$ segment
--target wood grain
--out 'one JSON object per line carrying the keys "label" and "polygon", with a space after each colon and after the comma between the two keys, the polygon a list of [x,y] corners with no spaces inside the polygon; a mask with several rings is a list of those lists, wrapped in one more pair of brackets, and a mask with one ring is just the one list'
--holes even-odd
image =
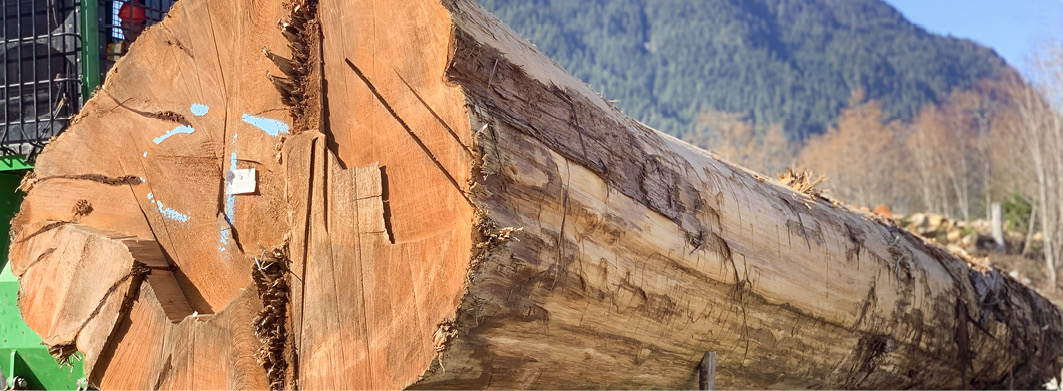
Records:
{"label": "wood grain", "polygon": [[[705,351],[716,352],[717,388],[961,388],[1037,387],[1060,372],[1063,324],[1059,310],[1042,297],[996,271],[974,272],[964,261],[879,219],[792,189],[724,161],[628,118],[470,0],[404,0],[385,3],[361,0],[183,0],[135,43],[68,131],[52,142],[40,157],[22,211],[13,221],[12,270],[22,278],[20,310],[53,349],[85,352],[90,381],[106,389],[193,388],[387,389],[408,388],[695,388]],[[255,167],[257,192],[244,195],[225,194],[227,171]],[[284,278],[251,278],[263,270],[254,257],[284,253]],[[268,297],[257,292],[277,280],[289,289]],[[262,354],[283,348],[283,363]]]}

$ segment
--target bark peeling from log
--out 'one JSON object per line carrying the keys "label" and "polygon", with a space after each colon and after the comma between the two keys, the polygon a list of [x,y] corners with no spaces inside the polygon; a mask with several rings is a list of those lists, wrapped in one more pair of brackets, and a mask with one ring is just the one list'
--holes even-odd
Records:
{"label": "bark peeling from log", "polygon": [[318,129],[317,125],[321,120],[322,89],[321,52],[321,31],[317,15],[317,0],[291,0],[284,5],[289,12],[288,20],[277,22],[281,33],[288,41],[292,59],[287,59],[276,54],[267,48],[262,53],[275,64],[286,77],[278,77],[267,73],[267,77],[279,92],[283,103],[287,106],[294,121],[294,135],[310,129]]}
{"label": "bark peeling from log", "polygon": [[266,371],[270,389],[279,390],[287,388],[286,375],[289,365],[286,355],[289,333],[286,328],[290,297],[288,280],[290,273],[288,267],[289,261],[287,245],[276,249],[263,251],[261,255],[255,258],[255,264],[251,271],[253,280],[258,290],[258,295],[263,307],[254,320],[255,333],[262,345],[258,351],[256,358]]}
{"label": "bark peeling from log", "polygon": [[77,175],[68,175],[39,178],[36,182],[37,183],[55,179],[86,180],[100,183],[111,186],[134,185],[138,185],[142,183],[142,181],[139,177],[131,175],[119,177],[116,178],[98,174],[81,174]]}
{"label": "bark peeling from log", "polygon": [[[688,226],[690,221],[683,221],[682,215],[692,203],[680,198],[697,198],[698,192],[692,187],[683,187],[680,175],[659,160],[659,155],[652,155],[639,147],[648,144],[661,147],[653,131],[630,119],[625,123],[619,123],[581,95],[558,87],[529,82],[521,67],[512,63],[497,49],[487,47],[474,50],[477,41],[460,29],[455,31],[454,44],[455,48],[447,76],[465,87],[476,105],[485,108],[495,117],[541,141],[549,147],[602,177],[614,188],[675,222],[691,233],[697,234],[698,228]],[[521,91],[521,96],[512,95],[512,91]],[[509,100],[515,104],[503,104]],[[530,118],[542,120],[533,122]],[[632,133],[629,128],[638,129]]]}
{"label": "bark peeling from log", "polygon": [[[281,71],[285,77],[276,77],[267,73],[267,77],[281,95],[281,100],[288,108],[293,121],[292,135],[323,131],[322,121],[325,114],[324,101],[322,58],[322,31],[317,17],[318,7],[317,0],[290,0],[284,4],[289,13],[287,20],[277,21],[280,32],[287,39],[292,59],[287,59],[276,54],[267,48],[262,51]],[[254,321],[255,333],[262,345],[255,357],[265,370],[269,387],[274,390],[298,388],[299,376],[299,353],[291,334],[294,330],[293,310],[290,305],[291,296],[289,279],[291,275],[288,243],[271,251],[264,250],[261,256],[257,257],[252,275],[258,289],[263,308]],[[284,139],[277,143],[277,161],[281,161]]]}

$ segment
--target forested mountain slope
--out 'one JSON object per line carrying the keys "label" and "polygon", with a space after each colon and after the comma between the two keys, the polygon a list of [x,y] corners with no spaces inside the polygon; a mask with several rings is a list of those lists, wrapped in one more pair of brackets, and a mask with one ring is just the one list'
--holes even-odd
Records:
{"label": "forested mountain slope", "polygon": [[883,101],[886,119],[911,119],[925,103],[938,102],[955,88],[965,88],[980,78],[995,78],[1007,65],[994,51],[970,41],[933,34],[907,21],[898,11],[880,0],[480,0],[482,4],[577,77],[581,78],[628,114],[660,130],[679,135],[692,128],[698,111],[708,108],[742,114],[759,127],[781,122],[790,139],[803,139],[833,123],[853,90],[864,89],[868,98]]}

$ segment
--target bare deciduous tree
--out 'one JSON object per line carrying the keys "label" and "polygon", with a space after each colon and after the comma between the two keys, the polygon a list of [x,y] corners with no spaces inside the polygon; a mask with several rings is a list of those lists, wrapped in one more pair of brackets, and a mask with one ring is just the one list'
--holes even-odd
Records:
{"label": "bare deciduous tree", "polygon": [[794,157],[794,149],[784,133],[782,124],[772,124],[760,133],[740,114],[707,109],[699,113],[695,130],[684,136],[684,140],[716,154],[720,157],[758,172],[769,174],[782,172],[791,165]]}
{"label": "bare deciduous tree", "polygon": [[883,123],[882,104],[875,100],[866,100],[863,92],[857,91],[850,97],[848,107],[841,112],[837,126],[833,126],[823,134],[811,138],[801,152],[798,161],[804,169],[827,175],[827,185],[839,199],[865,206],[888,204],[897,199],[898,190],[894,184],[900,149],[896,140],[898,123]]}
{"label": "bare deciduous tree", "polygon": [[1036,201],[1035,207],[1040,215],[1038,219],[1044,238],[1044,255],[1049,277],[1054,290],[1057,284],[1057,271],[1063,239],[1063,116],[1063,47],[1055,45],[1046,47],[1035,55],[1033,71],[1029,85],[1018,81],[1011,83],[1011,93],[1015,101],[1014,106],[1015,118],[1006,129],[1014,137],[1026,159],[1016,161],[1015,164],[1028,164],[1026,169],[1033,173],[1034,186],[1022,190],[1029,191],[1028,198]]}

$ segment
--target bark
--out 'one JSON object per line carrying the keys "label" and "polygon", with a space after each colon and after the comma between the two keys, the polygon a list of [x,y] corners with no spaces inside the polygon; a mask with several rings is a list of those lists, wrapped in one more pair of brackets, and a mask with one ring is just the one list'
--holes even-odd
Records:
{"label": "bark", "polygon": [[[972,270],[964,261],[889,224],[817,196],[794,191],[632,121],[469,0],[380,2],[345,0],[295,3],[183,0],[172,8],[167,19],[141,36],[72,126],[42,153],[23,210],[16,219],[11,265],[23,279],[20,307],[32,327],[61,352],[84,351],[91,382],[104,388],[691,388],[697,385],[698,365],[707,351],[717,352],[716,385],[721,388],[886,388],[1037,387],[1060,372],[1063,325],[1058,308],[1003,274]],[[225,194],[227,171],[254,167],[258,187],[253,194]]]}

